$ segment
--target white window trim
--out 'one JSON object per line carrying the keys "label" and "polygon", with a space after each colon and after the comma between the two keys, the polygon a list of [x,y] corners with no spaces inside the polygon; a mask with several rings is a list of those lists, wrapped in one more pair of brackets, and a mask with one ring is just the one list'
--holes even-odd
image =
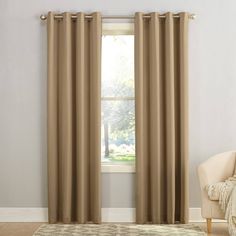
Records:
{"label": "white window trim", "polygon": [[132,23],[103,23],[102,26],[102,34],[105,35],[134,35],[134,24]]}
{"label": "white window trim", "polygon": [[101,170],[102,173],[134,173],[136,172],[135,168],[135,164],[125,164],[127,163],[121,164],[123,163],[119,164],[115,164],[117,163],[112,164],[102,163]]}
{"label": "white window trim", "polygon": [[[102,34],[105,35],[134,35],[134,24],[132,23],[103,23],[102,26]],[[134,164],[120,163],[121,164],[113,163],[108,163],[102,162],[101,165],[101,172],[104,173],[134,173],[136,172],[135,167],[135,162]],[[101,100],[134,100],[134,97],[111,98],[110,98],[102,97]]]}

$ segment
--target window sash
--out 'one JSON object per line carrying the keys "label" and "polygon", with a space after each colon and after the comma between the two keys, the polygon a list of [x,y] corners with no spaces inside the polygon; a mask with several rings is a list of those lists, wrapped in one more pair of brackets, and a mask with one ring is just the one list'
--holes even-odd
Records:
{"label": "window sash", "polygon": [[102,97],[101,100],[104,101],[122,101],[135,100],[135,98],[133,97]]}

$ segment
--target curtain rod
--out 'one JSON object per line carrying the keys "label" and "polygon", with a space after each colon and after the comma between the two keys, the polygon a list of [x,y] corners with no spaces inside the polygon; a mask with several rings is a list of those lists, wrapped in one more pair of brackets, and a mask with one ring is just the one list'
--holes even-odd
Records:
{"label": "curtain rod", "polygon": [[[102,16],[102,19],[134,19],[134,16],[127,16],[123,15],[125,16],[113,15],[108,15],[106,16]],[[63,19],[63,15],[61,14],[57,14],[53,17],[56,19]],[[194,18],[195,20],[196,16],[195,14],[190,14],[189,13],[188,18],[193,20]],[[41,20],[45,20],[47,19],[47,15],[42,14],[40,17]],[[76,14],[72,14],[71,17],[72,19],[76,19],[77,17],[77,15]],[[85,18],[90,19],[94,16],[91,15],[85,15]],[[173,14],[174,19],[175,18],[179,18],[180,17],[179,14]],[[167,16],[163,14],[158,16],[161,18],[165,18]],[[144,18],[150,18],[150,15],[146,14],[148,15],[143,15]]]}

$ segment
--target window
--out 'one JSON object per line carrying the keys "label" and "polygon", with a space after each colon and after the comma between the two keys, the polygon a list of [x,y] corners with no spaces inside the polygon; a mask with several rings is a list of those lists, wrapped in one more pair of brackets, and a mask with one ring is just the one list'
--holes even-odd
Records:
{"label": "window", "polygon": [[133,168],[135,161],[135,114],[134,91],[134,37],[132,29],[129,24],[108,24],[103,26],[102,49],[102,96],[101,100],[102,104],[102,121],[101,128],[102,138],[101,159],[102,157],[103,170],[111,166],[116,166],[111,169],[120,172],[127,172],[126,169],[130,170],[129,166]]}

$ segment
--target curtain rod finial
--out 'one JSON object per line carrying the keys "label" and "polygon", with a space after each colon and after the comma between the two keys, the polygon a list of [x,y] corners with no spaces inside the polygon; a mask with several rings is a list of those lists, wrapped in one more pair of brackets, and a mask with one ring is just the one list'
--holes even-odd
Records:
{"label": "curtain rod finial", "polygon": [[196,18],[196,14],[190,14],[189,17],[190,19],[194,20]]}
{"label": "curtain rod finial", "polygon": [[40,17],[41,20],[46,20],[47,18],[48,17],[42,14]]}

